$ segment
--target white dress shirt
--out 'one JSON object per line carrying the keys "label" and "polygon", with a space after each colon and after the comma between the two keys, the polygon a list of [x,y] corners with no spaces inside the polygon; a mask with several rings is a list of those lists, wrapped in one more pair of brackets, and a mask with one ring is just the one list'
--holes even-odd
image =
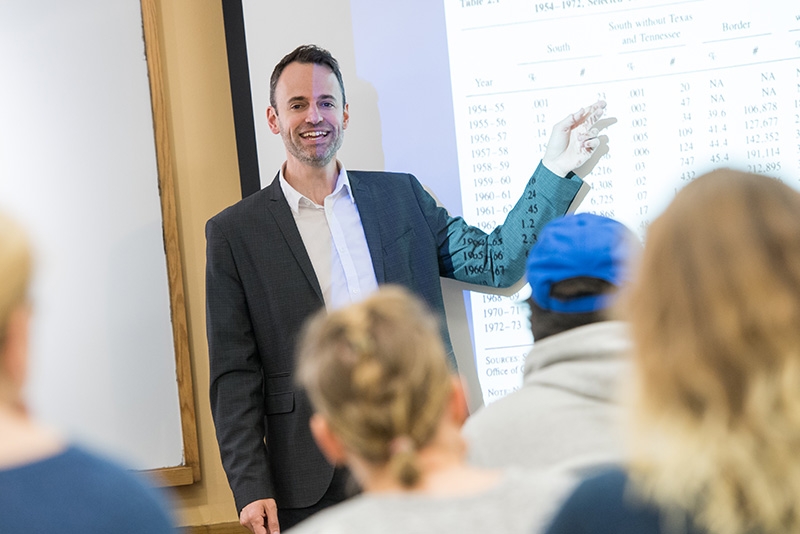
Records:
{"label": "white dress shirt", "polygon": [[340,172],[333,192],[325,198],[322,205],[316,204],[293,188],[286,180],[281,169],[279,176],[280,184],[291,210],[318,280],[327,310],[333,310],[362,299],[377,289],[378,285],[360,216],[352,194],[347,173],[343,165],[339,164]]}

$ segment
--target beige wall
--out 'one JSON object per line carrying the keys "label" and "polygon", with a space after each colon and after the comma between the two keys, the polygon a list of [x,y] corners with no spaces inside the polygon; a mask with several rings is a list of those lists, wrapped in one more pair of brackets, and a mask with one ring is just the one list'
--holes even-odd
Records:
{"label": "beige wall", "polygon": [[182,525],[205,525],[237,521],[234,502],[220,462],[208,400],[209,379],[205,333],[204,290],[205,245],[204,226],[207,219],[240,198],[238,171],[221,4],[220,0],[157,0],[170,131],[175,175],[178,224],[184,269],[189,338],[192,361],[202,478],[198,484],[175,489],[178,519]]}

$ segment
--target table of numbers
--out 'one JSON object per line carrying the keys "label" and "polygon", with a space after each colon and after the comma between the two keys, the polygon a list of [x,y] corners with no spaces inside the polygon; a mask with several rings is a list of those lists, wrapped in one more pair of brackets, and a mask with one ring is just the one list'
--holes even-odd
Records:
{"label": "table of numbers", "polygon": [[[488,231],[502,223],[544,152],[554,123],[600,98],[607,102],[606,118],[600,123],[604,143],[586,181],[592,188],[577,210],[615,217],[645,239],[647,228],[682,186],[709,170],[723,166],[772,175],[800,189],[800,3],[786,0],[765,0],[755,9],[748,1],[694,0],[670,3],[654,0],[566,0],[547,2],[516,0],[445,0],[463,211],[464,219]],[[525,357],[532,344],[525,304],[518,299],[473,293],[470,299],[477,370],[486,404],[520,386]]]}

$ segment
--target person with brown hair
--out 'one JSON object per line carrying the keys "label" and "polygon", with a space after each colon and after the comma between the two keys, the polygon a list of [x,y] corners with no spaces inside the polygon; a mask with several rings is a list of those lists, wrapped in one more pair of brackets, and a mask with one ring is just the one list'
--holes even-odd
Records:
{"label": "person with brown hair", "polygon": [[711,534],[800,533],[800,288],[800,193],[776,179],[722,168],[705,175],[685,187],[649,229],[643,257],[625,306],[634,342],[634,370],[628,406],[630,415],[629,464],[626,470],[613,471],[585,481],[567,501],[548,533],[660,533],[706,532]]}
{"label": "person with brown hair", "polygon": [[22,229],[7,217],[0,213],[0,532],[33,534],[55,532],[64,534],[127,533],[169,534],[175,531],[171,519],[158,494],[141,480],[118,465],[79,446],[67,442],[53,431],[36,423],[26,409],[22,393],[27,373],[28,353],[28,327],[31,311],[28,296],[32,267],[30,247]]}
{"label": "person with brown hair", "polygon": [[290,531],[298,533],[333,532],[417,533],[528,532],[542,525],[551,509],[536,500],[560,489],[559,479],[527,476],[522,470],[496,471],[473,467],[465,462],[466,446],[459,430],[468,412],[461,383],[449,368],[437,321],[423,303],[403,288],[385,286],[364,301],[327,314],[319,314],[307,325],[298,352],[298,380],[307,390],[315,411],[310,423],[315,440],[331,463],[348,466],[364,492],[309,518]]}

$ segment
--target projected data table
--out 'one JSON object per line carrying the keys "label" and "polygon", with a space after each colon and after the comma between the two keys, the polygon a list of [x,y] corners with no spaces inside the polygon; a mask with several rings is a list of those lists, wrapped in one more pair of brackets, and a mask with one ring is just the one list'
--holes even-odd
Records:
{"label": "projected data table", "polygon": [[[568,0],[534,3],[518,0],[446,0],[446,13],[464,218],[488,231],[502,222],[546,148],[551,126],[572,112],[601,98],[607,101],[607,150],[585,180],[593,187],[578,209],[616,218],[644,237],[648,226],[681,187],[704,172],[720,166],[773,175],[800,189],[800,3],[787,0],[767,0],[755,12],[747,1],[697,0],[670,3],[644,0]],[[525,355],[532,344],[524,306],[509,298],[473,293],[470,300],[478,373],[487,404],[519,386]]]}

